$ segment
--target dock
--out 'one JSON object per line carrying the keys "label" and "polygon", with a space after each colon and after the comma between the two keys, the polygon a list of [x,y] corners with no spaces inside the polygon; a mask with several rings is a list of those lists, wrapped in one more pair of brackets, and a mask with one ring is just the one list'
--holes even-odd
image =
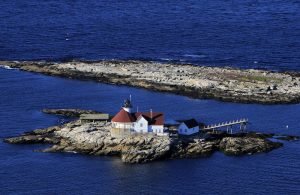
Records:
{"label": "dock", "polygon": [[202,130],[214,130],[212,131],[226,127],[227,134],[228,133],[233,133],[233,126],[239,125],[239,130],[242,132],[244,132],[246,129],[248,123],[249,123],[248,119],[247,119],[243,118],[245,119],[241,119],[230,121],[228,121],[220,123],[209,125],[203,127]]}

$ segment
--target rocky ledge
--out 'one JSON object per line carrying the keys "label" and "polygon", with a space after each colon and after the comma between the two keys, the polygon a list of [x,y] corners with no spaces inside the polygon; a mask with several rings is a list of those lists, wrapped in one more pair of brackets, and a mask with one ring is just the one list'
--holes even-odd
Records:
{"label": "rocky ledge", "polygon": [[[64,125],[35,130],[16,137],[8,138],[4,139],[5,142],[13,144],[24,144],[43,143],[52,144],[50,148],[37,151],[48,152],[73,152],[91,155],[102,155],[117,156],[121,157],[122,161],[128,163],[142,163],[165,159],[186,158],[206,157],[217,151],[221,151],[228,155],[237,155],[252,154],[264,152],[268,152],[274,149],[281,147],[283,144],[279,142],[273,142],[268,139],[275,136],[271,134],[247,133],[235,135],[231,135],[219,132],[215,133],[209,132],[209,139],[203,140],[201,135],[190,137],[179,137],[171,138],[167,136],[158,136],[149,134],[139,135],[134,135],[121,139],[111,137],[110,132],[110,122],[85,123],[83,124],[79,121],[73,121]],[[294,136],[288,136],[292,140],[296,140],[299,138]]]}
{"label": "rocky ledge", "polygon": [[97,114],[102,113],[97,111],[91,110],[74,109],[44,109],[41,111],[47,114],[61,115],[67,117],[78,117],[82,114]]}
{"label": "rocky ledge", "polygon": [[176,64],[164,64],[152,62],[138,61],[100,61],[90,62],[74,61],[61,63],[38,61],[33,62],[27,61],[0,61],[0,65],[4,65],[14,68],[18,68],[22,70],[76,79],[91,80],[107,83],[127,85],[131,86],[144,88],[157,91],[169,92],[189,96],[195,98],[210,98],[225,101],[252,103],[274,104],[283,103],[300,103],[300,75],[296,73],[278,73],[267,71],[250,69],[244,70],[229,68],[206,67],[200,66]]}

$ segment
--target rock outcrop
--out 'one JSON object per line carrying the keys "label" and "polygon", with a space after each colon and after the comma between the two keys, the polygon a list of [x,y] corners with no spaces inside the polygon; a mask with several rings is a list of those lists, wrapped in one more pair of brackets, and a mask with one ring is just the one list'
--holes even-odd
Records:
{"label": "rock outcrop", "polygon": [[27,132],[22,135],[15,137],[7,138],[3,140],[6,142],[12,144],[26,144],[45,143],[55,144],[59,143],[60,139],[54,135],[54,131],[57,131],[61,129],[61,127],[59,126],[54,126],[52,127],[51,127],[43,129],[37,129],[33,131]]}
{"label": "rock outcrop", "polygon": [[173,158],[191,158],[202,157],[206,157],[210,155],[217,150],[218,150],[218,146],[219,140],[209,141],[205,141],[201,139],[191,139],[193,138],[188,139],[184,138],[185,139],[180,139],[175,142],[172,146],[171,151],[172,149],[171,156]]}
{"label": "rock outcrop", "polygon": [[[117,156],[121,157],[122,161],[128,163],[144,163],[164,159],[187,158],[206,157],[212,154],[216,151],[222,151],[226,154],[231,155],[253,154],[263,152],[268,152],[282,146],[281,143],[269,141],[268,138],[274,136],[267,134],[259,134],[253,133],[237,135],[229,135],[225,133],[214,135],[208,140],[204,140],[199,136],[171,138],[167,136],[158,136],[150,134],[136,134],[122,139],[111,137],[110,132],[110,122],[86,123],[82,124],[78,121],[72,121],[72,122],[59,126],[50,127],[45,129],[40,129],[28,132],[20,136],[6,139],[3,141],[13,144],[25,144],[42,143],[53,144],[50,148],[39,150],[45,152],[73,152],[91,155],[100,155]],[[287,138],[295,140],[299,137],[292,136]]]}
{"label": "rock outcrop", "polygon": [[44,109],[41,111],[47,114],[51,114],[60,115],[68,117],[78,117],[82,114],[96,114],[100,113],[100,112],[92,110],[73,109]]}
{"label": "rock outcrop", "polygon": [[91,80],[107,83],[126,85],[144,88],[157,91],[168,92],[189,96],[195,98],[210,98],[225,101],[252,103],[272,104],[283,103],[300,103],[300,78],[299,74],[287,73],[278,73],[267,71],[250,69],[244,70],[229,68],[208,67],[200,66],[176,64],[164,64],[152,62],[138,61],[100,61],[90,62],[74,61],[62,63],[49,62],[39,61],[35,62],[25,61],[20,62],[12,61],[0,61],[0,64],[14,68],[18,68],[22,70],[76,79]]}
{"label": "rock outcrop", "polygon": [[252,154],[256,153],[267,152],[280,147],[284,144],[277,142],[272,142],[266,139],[249,137],[224,137],[220,142],[220,150],[224,152],[225,154],[230,155],[235,155]]}

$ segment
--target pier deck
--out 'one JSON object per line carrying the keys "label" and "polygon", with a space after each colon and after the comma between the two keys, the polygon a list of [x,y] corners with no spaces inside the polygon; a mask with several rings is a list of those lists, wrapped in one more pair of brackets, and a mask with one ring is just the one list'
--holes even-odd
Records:
{"label": "pier deck", "polygon": [[219,129],[225,127],[226,127],[227,132],[230,133],[228,132],[232,133],[233,127],[235,125],[240,125],[240,131],[245,131],[246,129],[247,124],[249,123],[248,119],[238,119],[240,120],[236,120],[224,122],[210,125],[205,126],[202,130],[214,130]]}

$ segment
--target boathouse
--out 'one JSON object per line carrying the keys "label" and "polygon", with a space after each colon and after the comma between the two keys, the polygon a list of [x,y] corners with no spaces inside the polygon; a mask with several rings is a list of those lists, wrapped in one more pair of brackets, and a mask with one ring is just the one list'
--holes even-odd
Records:
{"label": "boathouse", "polygon": [[181,121],[181,122],[178,128],[178,134],[183,135],[191,135],[199,132],[199,126],[198,122],[194,119],[188,119],[190,120]]}

